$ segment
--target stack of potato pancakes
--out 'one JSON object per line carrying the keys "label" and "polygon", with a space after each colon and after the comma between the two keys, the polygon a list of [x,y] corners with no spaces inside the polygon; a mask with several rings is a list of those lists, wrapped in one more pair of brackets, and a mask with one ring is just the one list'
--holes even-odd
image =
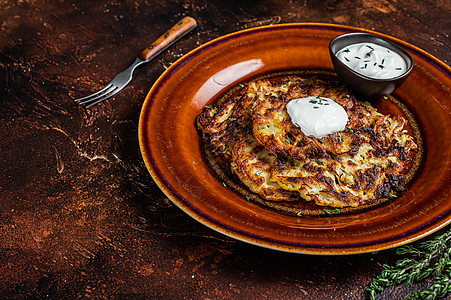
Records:
{"label": "stack of potato pancakes", "polygon": [[[214,156],[222,158],[230,169],[252,192],[269,201],[314,201],[317,205],[335,207],[356,207],[371,203],[381,198],[386,198],[403,190],[404,175],[409,164],[411,152],[417,148],[413,138],[405,131],[406,120],[399,116],[391,117],[380,113],[368,103],[360,102],[347,90],[337,82],[310,77],[292,75],[274,79],[262,79],[253,81],[241,86],[238,92],[211,105],[206,106],[197,119],[197,125],[203,141]],[[304,135],[300,128],[293,124],[287,112],[286,105],[291,100],[308,96],[323,97],[333,100],[344,108],[348,116],[348,121],[344,130],[330,134],[322,138]]]}

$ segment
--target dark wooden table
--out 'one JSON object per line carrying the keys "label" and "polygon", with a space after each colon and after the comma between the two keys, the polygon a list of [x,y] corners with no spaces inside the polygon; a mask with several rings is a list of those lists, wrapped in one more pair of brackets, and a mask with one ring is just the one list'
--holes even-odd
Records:
{"label": "dark wooden table", "polygon": [[[160,1],[128,0],[76,1],[58,0],[16,1],[2,0],[0,4],[0,155],[0,298],[115,298],[216,299],[221,298],[268,299],[363,299],[367,297],[366,288],[385,263],[392,263],[397,259],[394,250],[350,256],[314,256],[283,253],[246,244],[221,235],[198,223],[172,204],[153,181],[146,168],[140,154],[137,129],[140,110],[145,96],[155,81],[170,64],[192,49],[224,34],[255,26],[294,22],[326,22],[366,28],[397,37],[425,50],[449,65],[451,60],[451,1],[393,0],[343,1],[220,0]],[[156,59],[138,70],[131,84],[115,97],[89,110],[78,106],[71,99],[94,92],[128,65],[140,51],[178,20],[188,15],[198,20],[198,28]],[[385,290],[382,299],[399,299],[418,286],[410,287],[400,286]]]}

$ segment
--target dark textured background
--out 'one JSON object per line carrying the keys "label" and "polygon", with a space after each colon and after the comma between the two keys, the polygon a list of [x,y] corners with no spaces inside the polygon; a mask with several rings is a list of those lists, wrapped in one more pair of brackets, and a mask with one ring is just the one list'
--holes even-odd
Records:
{"label": "dark textured background", "polygon": [[[137,131],[140,109],[146,94],[160,74],[183,54],[212,39],[231,32],[256,26],[292,22],[326,22],[366,28],[397,37],[423,49],[450,65],[451,1],[389,0],[282,1],[278,0],[250,1],[193,0],[189,1],[129,1],[1,0],[0,7],[0,167],[0,298],[157,298],[178,299],[182,298],[337,299],[363,299],[368,296],[364,290],[385,264],[396,260],[393,249],[378,253],[338,257],[295,255],[260,248],[227,238],[199,224],[169,202],[152,180],[141,158]],[[198,20],[198,28],[152,62],[138,69],[131,84],[115,97],[91,109],[80,108],[71,100],[97,90],[128,65],[140,51],[186,14]],[[384,291],[382,299],[400,299],[414,287],[399,286]]]}

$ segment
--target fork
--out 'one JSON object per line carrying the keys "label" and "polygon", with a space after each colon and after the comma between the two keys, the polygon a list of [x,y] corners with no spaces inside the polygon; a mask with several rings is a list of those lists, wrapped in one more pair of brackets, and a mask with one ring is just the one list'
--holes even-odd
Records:
{"label": "fork", "polygon": [[137,66],[148,62],[157,56],[164,50],[166,49],[197,26],[197,23],[195,19],[190,17],[185,17],[177,23],[145,49],[138,55],[133,63],[126,69],[117,75],[102,89],[88,96],[73,100],[80,104],[89,107],[107,99],[111,97],[123,89],[132,79],[133,72]]}

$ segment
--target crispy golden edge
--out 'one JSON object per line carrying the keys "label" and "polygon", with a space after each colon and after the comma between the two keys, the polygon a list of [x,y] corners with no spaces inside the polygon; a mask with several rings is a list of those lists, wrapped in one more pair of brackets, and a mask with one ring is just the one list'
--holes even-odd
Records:
{"label": "crispy golden edge", "polygon": [[[400,189],[402,179],[400,173],[408,161],[408,152],[417,148],[412,138],[401,131],[406,121],[400,117],[389,118],[378,113],[368,104],[361,104],[341,88],[336,86],[326,88],[329,83],[316,80],[307,80],[297,77],[291,77],[289,81],[279,82],[273,85],[267,80],[261,80],[249,83],[240,94],[217,106],[207,107],[197,120],[198,128],[210,138],[211,145],[214,153],[224,155],[229,161],[235,174],[254,192],[271,201],[285,201],[292,198],[292,193],[287,196],[286,191],[297,191],[304,199],[314,201],[318,204],[339,207],[360,205],[371,202],[373,197],[387,197],[393,187]],[[321,140],[305,137],[299,129],[291,124],[284,107],[290,99],[308,95],[329,97],[343,106],[350,116],[347,130],[333,134]],[[374,166],[366,169],[354,168],[358,164],[352,160],[356,156],[362,159],[377,158]],[[277,157],[289,158],[298,169],[296,174],[285,174],[282,170],[290,168],[281,164]],[[250,139],[245,133],[250,126],[254,137],[259,145],[255,145],[255,141],[243,143],[243,138]],[[262,154],[264,148],[271,163],[267,162],[255,161],[255,157]],[[326,160],[319,163],[328,165],[328,170],[322,170],[318,165],[318,159]],[[371,145],[374,149],[360,153],[363,145]],[[340,155],[349,158],[340,164]],[[276,125],[270,122],[275,120],[280,120]],[[235,146],[228,150],[231,144]]]}

